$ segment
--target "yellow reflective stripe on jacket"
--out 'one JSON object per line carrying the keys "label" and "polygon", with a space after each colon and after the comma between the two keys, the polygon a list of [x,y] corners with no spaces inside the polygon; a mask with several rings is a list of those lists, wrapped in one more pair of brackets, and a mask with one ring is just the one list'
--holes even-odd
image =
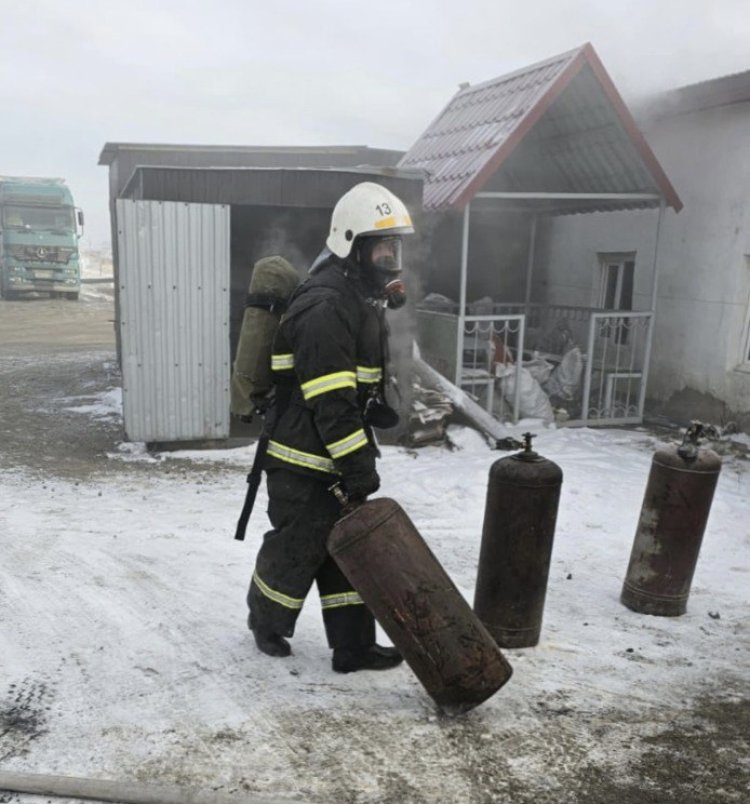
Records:
{"label": "yellow reflective stripe on jacket", "polygon": [[368,439],[364,429],[359,429],[348,436],[338,441],[325,445],[331,457],[335,459],[340,458],[353,452],[368,444]]}
{"label": "yellow reflective stripe on jacket", "polygon": [[288,596],[271,588],[258,576],[257,571],[253,575],[253,580],[256,585],[262,594],[269,599],[287,608],[297,610],[302,608],[304,602],[304,598],[299,599]]}
{"label": "yellow reflective stripe on jacket", "polygon": [[287,354],[272,354],[271,359],[271,364],[272,370],[277,371],[288,370],[294,368],[294,356],[291,352]]}
{"label": "yellow reflective stripe on jacket", "polygon": [[356,389],[356,377],[355,372],[349,371],[342,371],[320,376],[301,384],[301,389],[305,400],[308,400],[324,393],[335,390],[345,388],[349,388]]}
{"label": "yellow reflective stripe on jacket", "polygon": [[323,610],[341,607],[351,605],[363,605],[364,603],[359,594],[354,592],[343,593],[321,596],[321,606]]}
{"label": "yellow reflective stripe on jacket", "polygon": [[269,440],[267,451],[268,455],[291,464],[328,473],[337,473],[333,461],[327,457],[303,452],[292,448],[273,440]]}
{"label": "yellow reflective stripe on jacket", "polygon": [[356,378],[359,383],[375,383],[381,380],[383,372],[381,368],[376,367],[356,366]]}

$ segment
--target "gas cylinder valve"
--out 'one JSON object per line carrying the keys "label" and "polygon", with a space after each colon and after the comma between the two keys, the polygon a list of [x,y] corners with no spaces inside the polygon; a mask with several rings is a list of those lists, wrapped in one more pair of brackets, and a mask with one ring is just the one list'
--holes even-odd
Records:
{"label": "gas cylinder valve", "polygon": [[704,424],[697,420],[692,420],[685,433],[682,444],[678,447],[677,452],[685,461],[694,461],[698,455],[700,440],[703,435],[706,428]]}
{"label": "gas cylinder valve", "polygon": [[536,437],[536,434],[528,432],[522,435],[523,441],[519,440],[510,436],[501,439],[497,439],[494,448],[497,450],[501,450],[505,451],[521,449],[528,453],[532,453],[532,439]]}

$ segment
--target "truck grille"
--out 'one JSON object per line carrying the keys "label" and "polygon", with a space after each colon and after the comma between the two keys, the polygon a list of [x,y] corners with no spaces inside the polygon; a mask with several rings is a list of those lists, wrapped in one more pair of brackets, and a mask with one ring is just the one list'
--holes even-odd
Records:
{"label": "truck grille", "polygon": [[76,252],[74,247],[28,245],[10,245],[7,249],[12,257],[18,260],[26,262],[45,262],[63,264],[67,263]]}

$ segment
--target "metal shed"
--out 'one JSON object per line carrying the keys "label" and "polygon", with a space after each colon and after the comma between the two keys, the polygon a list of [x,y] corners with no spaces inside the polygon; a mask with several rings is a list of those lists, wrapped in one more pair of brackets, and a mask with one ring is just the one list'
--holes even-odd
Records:
{"label": "metal shed", "polygon": [[[189,195],[190,173],[180,173],[175,175],[169,189],[171,195],[152,195],[152,187],[137,187],[144,181],[142,168],[151,166],[191,168],[241,168],[245,167],[268,168],[357,168],[361,166],[394,167],[403,152],[357,145],[347,146],[240,146],[140,143],[106,142],[100,154],[98,164],[108,167],[109,199],[113,264],[116,279],[118,272],[118,219],[116,201],[121,197],[159,198],[163,200],[199,200]],[[225,181],[231,180],[231,172],[224,171],[220,177]],[[120,350],[118,330],[118,356]]]}
{"label": "metal shed", "polygon": [[358,182],[372,180],[385,184],[417,210],[421,206],[422,183],[412,170],[384,167],[332,168],[136,166],[114,199],[113,220],[116,230],[115,286],[118,350],[123,376],[123,414],[126,439],[156,444],[219,440],[248,432],[229,419],[231,357],[234,353],[253,264],[259,258],[275,252],[289,259],[301,274],[323,246],[332,208],[340,196]]}
{"label": "metal shed", "polygon": [[[658,235],[663,208],[681,209],[682,203],[590,44],[515,72],[472,87],[464,84],[399,162],[399,166],[424,170],[424,209],[432,214],[434,229],[445,231],[431,263],[437,267],[426,287],[458,289],[454,299],[420,309],[420,343],[424,357],[449,378],[484,400],[489,411],[518,419],[525,360],[544,350],[550,361],[562,362],[561,349],[545,348],[542,336],[557,329],[578,346],[584,371],[571,406],[570,423],[638,422],[642,419],[657,285]],[[656,247],[650,263],[650,306],[641,310],[548,304],[542,286],[534,281],[539,228],[549,216],[656,207]],[[469,291],[486,296],[480,309],[466,303]]]}

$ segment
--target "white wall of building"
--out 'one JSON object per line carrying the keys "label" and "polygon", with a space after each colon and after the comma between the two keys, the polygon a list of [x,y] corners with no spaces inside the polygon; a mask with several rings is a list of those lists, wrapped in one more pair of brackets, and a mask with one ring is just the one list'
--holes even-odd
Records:
{"label": "white wall of building", "polygon": [[[710,395],[727,408],[727,414],[750,414],[750,364],[747,360],[750,314],[750,102],[727,107],[675,115],[643,127],[645,135],[685,205],[679,214],[665,210],[659,244],[658,295],[648,397],[664,401],[686,389]],[[536,275],[535,296],[556,303],[598,305],[599,253],[636,252],[634,309],[649,310],[657,212],[652,210],[555,218],[545,222]]]}

